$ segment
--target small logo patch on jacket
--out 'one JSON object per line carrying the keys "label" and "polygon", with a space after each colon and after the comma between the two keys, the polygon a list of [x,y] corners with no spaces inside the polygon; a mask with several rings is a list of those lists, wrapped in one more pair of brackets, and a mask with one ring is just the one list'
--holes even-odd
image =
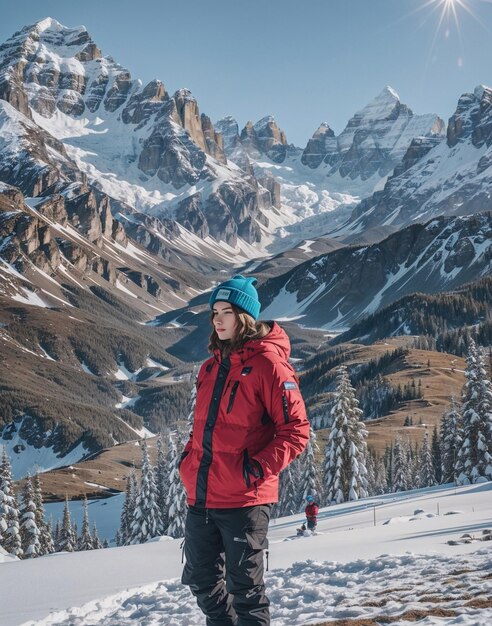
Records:
{"label": "small logo patch on jacket", "polygon": [[283,383],[284,389],[288,390],[292,390],[297,389],[297,386],[295,382],[291,381],[287,381]]}
{"label": "small logo patch on jacket", "polygon": [[246,367],[243,367],[242,372],[241,370],[241,375],[244,376],[248,375],[252,370],[252,367],[250,366]]}

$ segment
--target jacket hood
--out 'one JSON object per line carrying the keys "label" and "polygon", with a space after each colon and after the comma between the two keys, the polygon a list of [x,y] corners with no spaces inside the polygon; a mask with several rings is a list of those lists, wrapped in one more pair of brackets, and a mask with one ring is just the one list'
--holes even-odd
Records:
{"label": "jacket hood", "polygon": [[291,352],[291,347],[289,337],[285,331],[277,322],[273,321],[274,322],[266,322],[271,328],[270,332],[265,336],[263,338],[249,341],[244,344],[244,348],[248,353],[247,357],[262,353],[272,352],[286,361],[289,359]]}
{"label": "jacket hood", "polygon": [[[279,326],[277,322],[273,321],[264,322],[270,326],[270,332],[260,339],[248,340],[238,352],[232,352],[230,356],[231,360],[239,359],[243,362],[256,355],[262,353],[272,353],[278,356],[281,360],[286,361],[290,358],[291,350],[290,339],[284,329]],[[220,350],[214,350],[215,359],[220,362],[221,358]]]}

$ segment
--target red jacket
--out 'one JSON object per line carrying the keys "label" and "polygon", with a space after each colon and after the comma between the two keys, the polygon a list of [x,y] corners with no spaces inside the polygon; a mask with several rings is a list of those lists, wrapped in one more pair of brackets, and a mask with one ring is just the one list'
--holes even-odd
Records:
{"label": "red jacket", "polygon": [[[290,354],[290,343],[285,331],[273,321],[271,331],[263,338],[246,342],[241,350],[231,353],[229,370],[219,350],[201,366],[197,382],[197,393],[192,434],[184,450],[180,467],[180,474],[187,493],[189,504],[210,508],[230,508],[278,502],[278,474],[304,450],[309,437],[309,427],[304,404],[293,368],[287,361]],[[256,461],[260,463],[262,476],[256,479],[248,473],[247,467]]]}
{"label": "red jacket", "polygon": [[305,512],[307,520],[310,521],[316,522],[319,509],[318,505],[315,502],[308,504],[305,509]]}

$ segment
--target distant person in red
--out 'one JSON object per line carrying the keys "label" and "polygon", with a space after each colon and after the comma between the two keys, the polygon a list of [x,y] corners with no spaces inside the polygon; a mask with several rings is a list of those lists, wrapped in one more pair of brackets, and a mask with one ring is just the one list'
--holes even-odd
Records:
{"label": "distant person in red", "polygon": [[317,517],[319,509],[318,504],[314,501],[314,497],[310,495],[306,496],[307,505],[305,511],[306,516],[307,520],[307,529],[311,531],[315,530],[317,526]]}

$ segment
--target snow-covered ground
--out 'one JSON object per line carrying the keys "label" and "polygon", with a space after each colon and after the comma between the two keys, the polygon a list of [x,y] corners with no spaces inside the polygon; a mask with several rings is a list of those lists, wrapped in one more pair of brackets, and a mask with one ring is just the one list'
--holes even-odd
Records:
{"label": "snow-covered ground", "polygon": [[[393,624],[406,624],[405,617],[421,615],[425,626],[448,624],[482,626],[492,623],[492,541],[483,543],[484,531],[492,528],[492,483],[463,487],[444,487],[380,496],[320,510],[318,535],[298,538],[295,531],[303,519],[302,515],[272,521],[270,531],[269,571],[266,580],[271,606],[273,626],[298,626],[333,620],[390,618]],[[181,561],[180,540],[163,539],[143,545],[69,554],[57,554],[29,561],[7,562],[0,565],[0,624],[7,626],[19,625],[114,626],[121,624],[183,626],[202,625],[204,620],[187,588],[180,584]],[[105,506],[91,505],[90,512],[100,531],[114,529],[116,508],[109,503]],[[472,539],[460,539],[466,532]]]}

